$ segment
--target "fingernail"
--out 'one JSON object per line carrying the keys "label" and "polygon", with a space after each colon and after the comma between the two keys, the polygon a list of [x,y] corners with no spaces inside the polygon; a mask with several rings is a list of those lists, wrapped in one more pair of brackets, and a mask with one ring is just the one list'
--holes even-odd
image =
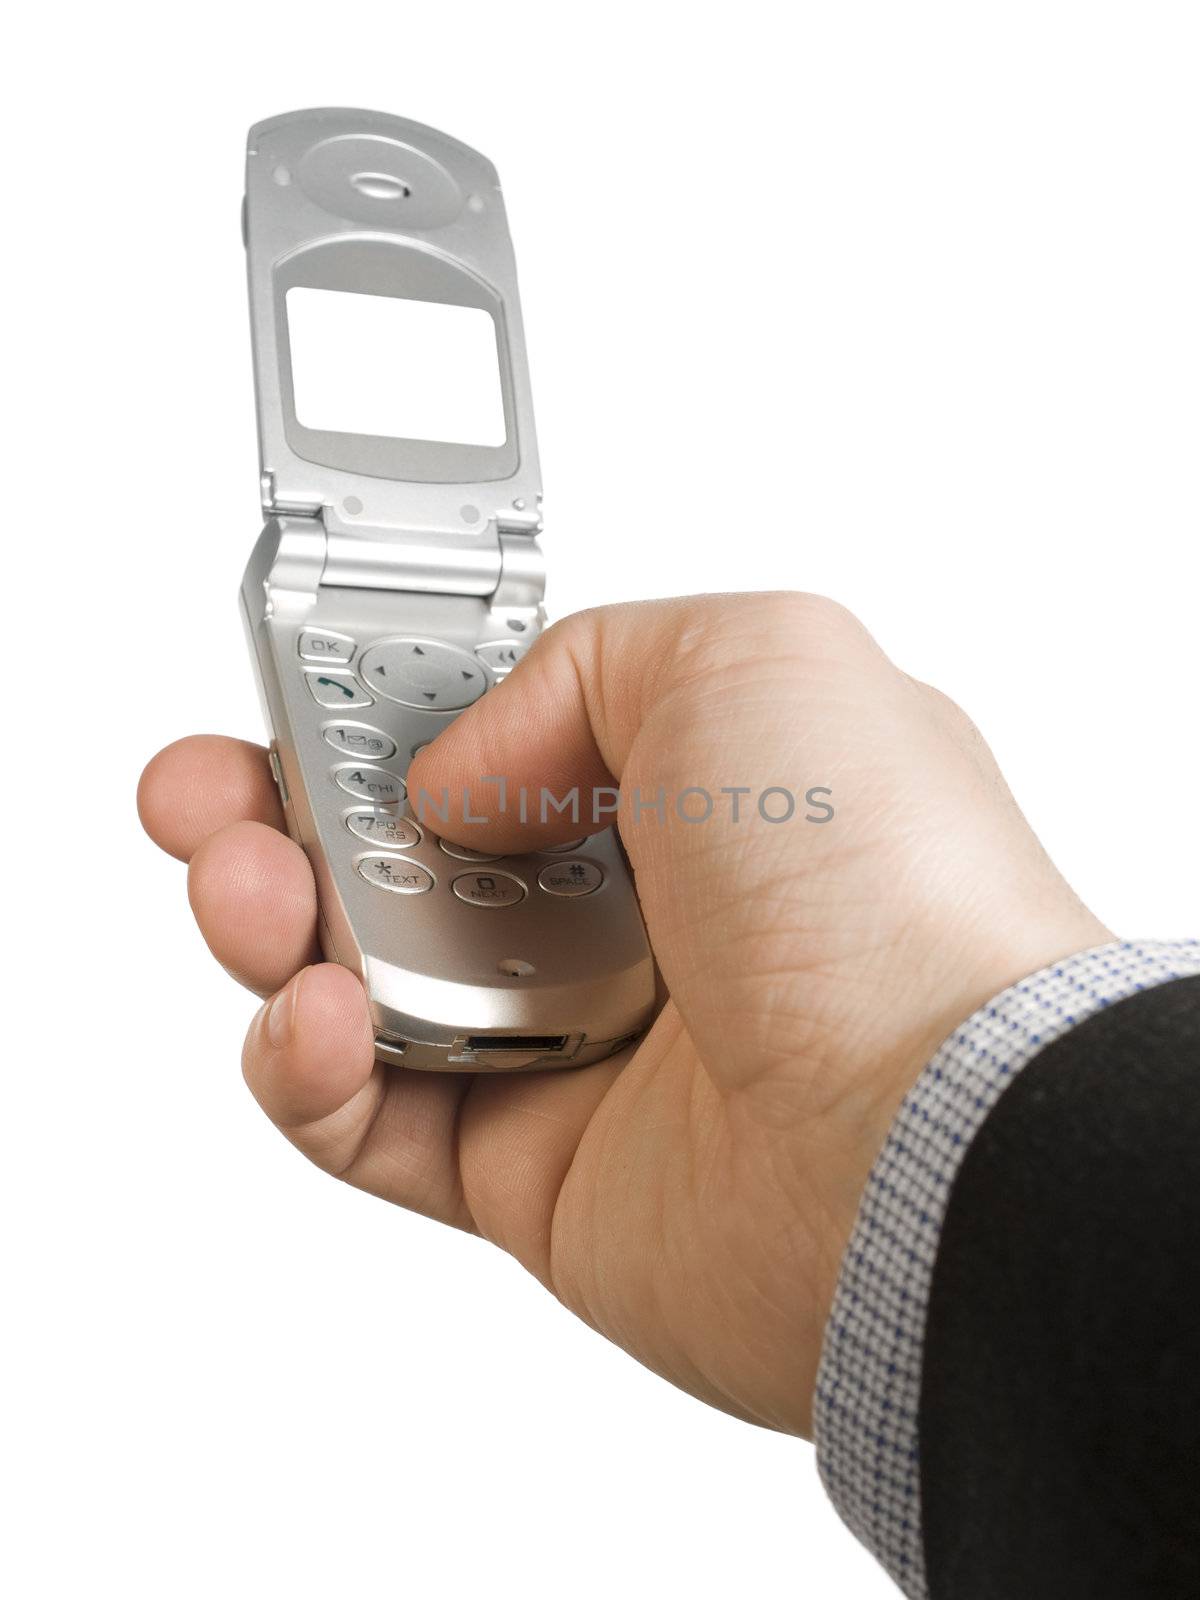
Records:
{"label": "fingernail", "polygon": [[295,1011],[302,973],[277,994],[268,1005],[266,1012],[266,1031],[272,1047],[277,1049],[285,1047],[290,1041],[292,1036]]}

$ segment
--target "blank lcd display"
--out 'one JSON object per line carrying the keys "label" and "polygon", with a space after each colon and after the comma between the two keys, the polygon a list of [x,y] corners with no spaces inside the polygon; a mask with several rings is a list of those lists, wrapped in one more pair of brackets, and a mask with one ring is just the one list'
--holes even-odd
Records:
{"label": "blank lcd display", "polygon": [[383,296],[293,286],[287,293],[286,302],[296,418],[303,427],[325,431],[486,446],[503,446],[506,436],[495,323],[484,309]]}

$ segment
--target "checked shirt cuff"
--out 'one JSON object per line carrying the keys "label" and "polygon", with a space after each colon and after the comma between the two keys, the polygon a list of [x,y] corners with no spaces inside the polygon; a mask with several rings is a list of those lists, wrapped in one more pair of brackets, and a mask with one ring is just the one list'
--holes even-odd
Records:
{"label": "checked shirt cuff", "polygon": [[925,1324],[939,1235],[951,1187],[969,1145],[1004,1090],[1041,1049],[1095,1013],[1142,990],[1200,972],[1200,941],[1113,943],[1070,957],[1017,983],[978,1010],[944,1042],[905,1100],[870,1174],[846,1251],[825,1335],[814,1406],[818,1464],[824,1485],[844,1521],[912,1600],[927,1600],[921,1521],[918,1420]]}

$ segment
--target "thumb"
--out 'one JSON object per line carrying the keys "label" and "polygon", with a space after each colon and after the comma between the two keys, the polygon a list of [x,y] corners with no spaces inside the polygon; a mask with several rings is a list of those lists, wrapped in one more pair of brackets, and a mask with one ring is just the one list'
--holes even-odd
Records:
{"label": "thumb", "polygon": [[[744,693],[748,680],[786,679],[788,659],[870,654],[884,670],[886,661],[859,624],[836,604],[816,597],[787,594],[701,596],[600,608],[575,614],[549,629],[508,677],[468,710],[414,759],[408,773],[409,798],[419,818],[454,840],[501,852],[543,849],[596,829],[617,817],[616,787],[630,777],[630,763],[638,748],[649,756],[631,776],[655,779],[640,795],[638,814],[665,776],[678,778],[680,788],[740,783],[752,742],[771,735],[775,747],[763,750],[757,766],[778,756],[778,729],[786,724],[783,693]],[[636,862],[637,846],[629,828],[635,796],[626,780],[621,813],[623,840]],[[700,687],[707,679],[715,691],[707,704]],[[573,790],[578,801],[560,812]]]}
{"label": "thumb", "polygon": [[[593,816],[608,804],[655,688],[646,679],[653,663],[662,664],[685,625],[689,602],[677,601],[605,608],[578,613],[551,627],[510,674],[414,759],[407,778],[411,804],[419,817],[453,839],[498,850],[534,850],[594,831]],[[578,789],[577,817],[568,817],[538,803],[543,791],[559,797]]]}

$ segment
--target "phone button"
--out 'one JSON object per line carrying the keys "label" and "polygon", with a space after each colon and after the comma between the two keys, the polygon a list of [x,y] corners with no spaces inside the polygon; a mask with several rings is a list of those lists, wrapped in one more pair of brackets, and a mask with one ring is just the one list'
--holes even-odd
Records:
{"label": "phone button", "polygon": [[345,819],[349,831],[360,839],[393,850],[411,849],[421,841],[422,833],[417,823],[410,819],[379,808],[350,812]]}
{"label": "phone button", "polygon": [[571,861],[555,862],[543,868],[538,877],[539,886],[546,892],[559,897],[577,897],[590,894],[600,887],[604,881],[604,873],[600,867],[589,861]]}
{"label": "phone button", "polygon": [[548,847],[540,853],[547,854],[555,854],[572,853],[581,848],[586,842],[586,837],[573,840],[556,847]]}
{"label": "phone button", "polygon": [[302,630],[299,636],[298,653],[303,660],[346,664],[351,660],[357,647],[355,641],[347,635],[321,630]]}
{"label": "phone button", "polygon": [[429,872],[414,862],[399,856],[370,855],[357,859],[356,868],[360,876],[375,887],[399,894],[417,894],[428,892],[434,885],[434,878]]}
{"label": "phone button", "polygon": [[374,702],[349,672],[331,671],[324,674],[309,670],[304,675],[306,686],[313,700],[322,707],[345,709],[369,706]]}
{"label": "phone button", "polygon": [[452,881],[453,892],[462,901],[468,904],[491,907],[504,907],[519,903],[525,896],[525,885],[507,873],[462,874]]}
{"label": "phone button", "polygon": [[501,640],[482,644],[476,647],[475,655],[498,677],[505,676],[527,652],[529,647],[526,643],[514,640]]}
{"label": "phone button", "polygon": [[378,805],[396,804],[404,800],[406,793],[405,784],[401,778],[383,769],[367,765],[352,765],[334,769],[333,775],[339,787],[349,794],[369,800]]}
{"label": "phone button", "polygon": [[490,853],[481,852],[442,838],[438,840],[440,849],[447,855],[459,860],[467,862],[492,862],[502,859],[501,855]]}
{"label": "phone button", "polygon": [[350,723],[334,723],[323,728],[323,736],[327,744],[348,755],[363,757],[373,760],[385,760],[396,754],[397,747],[394,741],[381,731],[362,724]]}
{"label": "phone button", "polygon": [[279,792],[281,801],[285,807],[289,804],[289,795],[286,780],[284,776],[276,745],[272,742],[268,750],[269,765],[274,780]]}
{"label": "phone button", "polygon": [[420,638],[399,638],[379,641],[365,650],[359,664],[359,676],[374,694],[409,707],[436,712],[458,710],[470,705],[484,693],[490,682],[481,664],[469,653],[445,642]]}

